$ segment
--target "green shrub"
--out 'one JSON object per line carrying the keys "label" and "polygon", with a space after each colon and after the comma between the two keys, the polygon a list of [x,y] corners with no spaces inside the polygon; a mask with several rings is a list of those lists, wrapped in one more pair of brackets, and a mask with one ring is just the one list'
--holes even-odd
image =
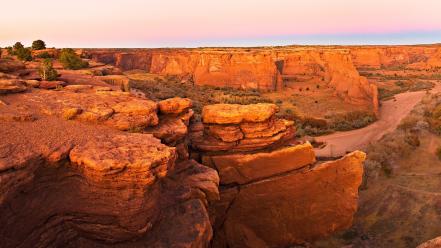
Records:
{"label": "green shrub", "polygon": [[52,55],[45,51],[46,52],[43,52],[35,56],[35,57],[44,59],[47,58],[52,58]]}
{"label": "green shrub", "polygon": [[376,119],[375,115],[372,113],[367,112],[363,111],[354,111],[347,113],[333,116],[332,119],[332,123],[331,127],[336,130],[339,131],[347,131],[349,130],[361,128],[366,126],[374,122]]}
{"label": "green shrub", "polygon": [[87,68],[89,66],[88,62],[84,61],[76,54],[75,54],[74,50],[69,48],[66,48],[61,51],[59,58],[60,63],[65,67],[63,68],[76,70],[77,69]]}
{"label": "green shrub", "polygon": [[53,68],[52,60],[47,58],[41,63],[39,70],[40,78],[41,76],[42,80],[52,81],[57,79],[58,75],[57,71]]}
{"label": "green shrub", "polygon": [[326,120],[325,119],[321,119],[312,117],[305,117],[303,121],[303,127],[308,127],[306,126],[317,128],[327,128],[328,126],[328,124]]}
{"label": "green shrub", "polygon": [[23,48],[16,50],[15,53],[18,58],[19,59],[23,61],[31,61],[32,59],[31,50],[27,48]]}
{"label": "green shrub", "polygon": [[15,52],[19,50],[24,48],[23,44],[20,42],[16,42],[13,47],[13,49]]}
{"label": "green shrub", "polygon": [[41,50],[46,49],[46,45],[44,41],[40,40],[37,40],[33,41],[32,45],[32,49],[35,50]]}

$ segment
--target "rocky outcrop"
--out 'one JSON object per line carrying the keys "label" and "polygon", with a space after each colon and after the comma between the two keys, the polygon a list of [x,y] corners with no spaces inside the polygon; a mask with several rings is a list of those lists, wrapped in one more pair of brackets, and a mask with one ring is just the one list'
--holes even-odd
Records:
{"label": "rocky outcrop", "polygon": [[3,247],[181,247],[207,247],[212,237],[212,228],[206,207],[219,198],[217,172],[192,160],[177,161],[178,148],[165,145],[151,134],[121,132],[118,123],[124,122],[131,127],[145,127],[139,120],[151,126],[158,125],[157,104],[151,101],[135,98],[125,93],[108,91],[104,94],[96,92],[94,87],[81,87],[56,91],[33,89],[26,93],[5,95],[1,99],[9,104],[0,107],[0,117],[31,115],[33,119],[0,118],[1,129],[0,138],[9,142],[0,145],[0,239]]}
{"label": "rocky outcrop", "polygon": [[190,123],[190,119],[192,118],[194,113],[191,108],[192,104],[191,100],[187,98],[183,98],[175,97],[158,102],[159,110],[159,125],[145,129],[144,132],[151,133],[157,138],[166,144],[176,147],[180,159],[189,159],[189,154],[188,149],[189,143],[188,132],[188,127]]}
{"label": "rocky outcrop", "polygon": [[[313,166],[315,160],[314,156],[298,157],[304,153],[313,154],[311,145],[282,151],[288,155],[282,160],[285,164],[276,163],[280,160],[280,155],[276,153],[260,154],[247,158],[247,163],[242,163],[241,159],[234,161],[227,157],[230,168],[239,167],[237,174],[221,173],[221,181],[228,182],[236,181],[239,186],[225,186],[221,191],[221,201],[215,204],[216,217],[215,226],[216,237],[214,241],[215,247],[286,247],[311,241],[350,227],[357,207],[358,189],[361,182],[362,170],[362,163],[365,157],[363,152],[355,152],[347,155],[342,159]],[[269,169],[243,175],[239,173],[246,170],[247,165],[263,164],[274,169]],[[222,157],[213,157],[214,165],[223,168],[225,161]]]}
{"label": "rocky outcrop", "polygon": [[193,148],[200,151],[214,153],[219,152],[254,151],[285,144],[292,140],[295,133],[295,129],[292,121],[282,120],[274,117],[279,108],[273,104],[236,105],[220,104],[207,106],[203,108],[202,115],[203,124],[196,124],[191,127],[191,143]]}
{"label": "rocky outcrop", "polygon": [[353,215],[357,209],[358,190],[363,172],[362,165],[366,155],[359,151],[349,154],[340,160],[318,164],[313,149],[309,143],[299,144],[294,141],[294,132],[293,123],[274,117],[279,108],[272,104],[238,105],[219,104],[204,107],[202,114],[202,123],[192,126],[191,141],[193,147],[201,157],[202,163],[217,170],[220,177],[220,200],[213,205],[211,209],[214,220],[215,237],[213,243],[213,247],[285,247],[312,241],[351,226]]}

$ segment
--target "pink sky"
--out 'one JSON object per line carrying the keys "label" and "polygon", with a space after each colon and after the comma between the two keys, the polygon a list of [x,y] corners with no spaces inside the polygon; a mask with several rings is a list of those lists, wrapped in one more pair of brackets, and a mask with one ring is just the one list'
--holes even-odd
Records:
{"label": "pink sky", "polygon": [[[51,0],[38,0],[12,1],[6,0],[1,3],[0,28],[0,46],[9,45],[18,40],[28,44],[35,39],[44,39],[50,46],[65,47],[143,47],[178,46],[256,44],[277,45],[281,43],[291,44],[297,41],[307,43],[324,43],[328,42],[345,43],[345,39],[357,42],[373,42],[377,39],[386,43],[391,39],[398,41],[433,42],[441,42],[441,0],[286,0],[225,0],[221,1],[209,0],[78,0],[71,1]],[[357,40],[358,35],[364,35]]]}

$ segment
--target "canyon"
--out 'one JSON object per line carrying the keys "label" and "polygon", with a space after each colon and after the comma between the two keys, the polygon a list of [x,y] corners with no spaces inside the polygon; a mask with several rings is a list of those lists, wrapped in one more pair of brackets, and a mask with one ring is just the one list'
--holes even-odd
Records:
{"label": "canyon", "polygon": [[[54,59],[59,75],[56,81],[43,81],[38,74],[40,60],[22,63],[2,52],[0,60],[0,220],[0,247],[288,247],[292,246],[309,247],[315,242],[351,228],[361,201],[359,191],[365,176],[366,144],[374,139],[369,136],[364,146],[347,146],[338,154],[328,155],[298,133],[299,123],[282,113],[282,105],[274,102],[260,102],[247,104],[227,103],[212,103],[196,107],[193,99],[180,96],[149,98],[147,93],[155,94],[134,86],[145,82],[132,79],[139,74],[151,76],[157,85],[169,79],[178,85],[185,84],[190,87],[232,88],[240,91],[255,91],[270,95],[295,94],[313,98],[316,94],[330,101],[340,101],[343,108],[368,111],[381,121],[385,119],[379,89],[387,89],[390,82],[378,80],[388,74],[435,76],[440,70],[441,49],[438,45],[425,46],[321,47],[211,48],[187,49],[76,49],[90,67],[79,70],[66,70]],[[404,109],[393,118],[393,125],[380,134],[391,132],[424,95],[420,90]],[[359,132],[353,139],[361,139],[365,133]],[[338,145],[341,138],[330,141]]]}
{"label": "canyon", "polygon": [[261,48],[249,49],[241,48],[227,49],[135,49],[124,52],[101,50],[84,50],[85,56],[100,62],[112,64],[123,70],[142,70],[153,74],[178,76],[181,80],[188,80],[197,85],[204,85],[245,89],[253,89],[261,91],[282,91],[299,82],[311,82],[318,83],[323,82],[334,89],[334,93],[339,96],[346,102],[354,104],[367,105],[373,112],[378,113],[377,89],[374,85],[369,83],[366,78],[360,76],[352,61],[351,55],[347,49],[308,48],[293,48],[287,47],[278,49]]}

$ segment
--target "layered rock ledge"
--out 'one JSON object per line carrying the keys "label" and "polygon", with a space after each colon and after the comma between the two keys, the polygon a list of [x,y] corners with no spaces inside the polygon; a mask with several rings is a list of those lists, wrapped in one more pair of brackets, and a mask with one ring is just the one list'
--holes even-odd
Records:
{"label": "layered rock ledge", "polygon": [[[178,148],[165,145],[152,134],[147,133],[147,129],[160,123],[157,111],[157,103],[137,98],[121,92],[109,92],[104,94],[91,86],[54,91],[31,89],[24,93],[4,95],[0,98],[5,105],[0,106],[0,138],[7,142],[0,144],[0,237],[1,247],[207,247],[212,239],[212,230],[207,207],[219,198],[218,187],[219,179],[216,171],[193,160],[178,159]],[[121,122],[127,127],[141,128],[145,133],[122,133]],[[77,109],[67,115],[66,109]]]}
{"label": "layered rock ledge", "polygon": [[286,247],[297,244],[305,244],[351,226],[353,217],[357,207],[358,189],[361,183],[365,153],[358,151],[349,154],[339,160],[323,163],[317,163],[312,145],[308,143],[300,144],[294,140],[295,131],[292,122],[276,118],[277,106],[272,104],[238,105],[219,104],[204,107],[202,114],[202,123],[193,125],[191,134],[194,151],[199,155],[202,163],[218,171],[220,178],[220,201],[214,203],[210,209],[214,218],[213,222],[215,233],[212,247]]}
{"label": "layered rock ledge", "polygon": [[196,124],[191,127],[191,139],[193,148],[200,151],[217,153],[218,152],[255,151],[284,144],[292,140],[295,133],[294,122],[275,118],[278,107],[273,104],[259,104],[245,105],[223,104],[217,104],[204,107],[202,113],[202,118],[203,124]]}

